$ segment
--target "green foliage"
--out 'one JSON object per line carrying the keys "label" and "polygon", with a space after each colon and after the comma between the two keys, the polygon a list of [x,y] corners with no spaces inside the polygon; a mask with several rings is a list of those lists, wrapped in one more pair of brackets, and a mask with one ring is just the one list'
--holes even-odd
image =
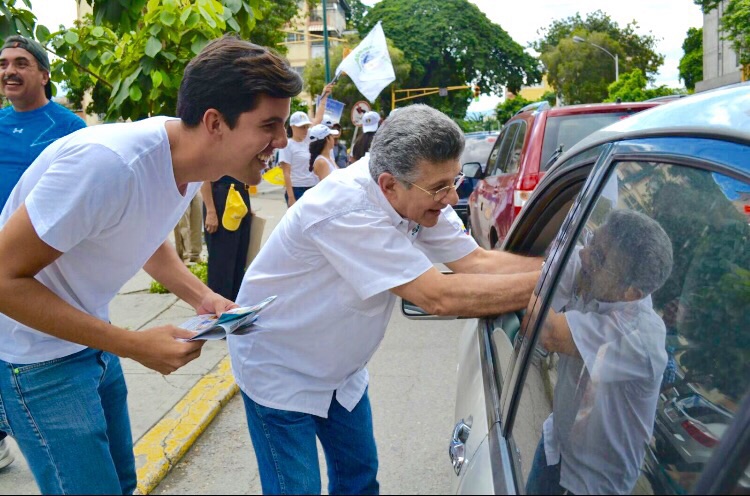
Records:
{"label": "green foliage", "polygon": [[684,54],[679,63],[679,77],[685,83],[685,87],[691,92],[694,91],[696,82],[703,80],[703,28],[688,28],[687,36],[682,45]]}
{"label": "green foliage", "polygon": [[503,102],[497,105],[496,112],[497,120],[503,124],[505,123],[522,108],[532,102],[520,96],[516,96],[515,98],[508,98]]}
{"label": "green foliage", "polygon": [[464,133],[498,130],[500,126],[500,124],[497,119],[491,116],[485,116],[479,113],[471,113],[462,119],[454,119]]}
{"label": "green foliage", "polygon": [[639,68],[648,81],[653,81],[657,72],[664,61],[664,56],[655,52],[657,39],[652,34],[642,35],[635,33],[639,25],[634,20],[623,28],[608,15],[600,10],[587,15],[584,20],[578,13],[574,16],[555,21],[548,27],[542,29],[538,32],[542,37],[531,45],[541,54],[541,59],[546,68],[549,83],[562,97],[567,104],[599,102],[606,98],[608,85],[615,80],[615,60],[600,49],[586,43],[575,43],[572,36],[578,36],[605,49],[613,55],[618,55],[620,74]]}
{"label": "green foliage", "polygon": [[718,7],[722,0],[693,0],[694,4],[700,6],[704,14],[709,12]]}
{"label": "green foliage", "polygon": [[76,23],[75,27],[53,33],[48,41],[52,51],[63,59],[53,63],[53,79],[65,81],[70,100],[79,105],[85,91],[93,90],[93,100],[87,111],[105,115],[105,120],[138,119],[159,114],[169,115],[175,113],[177,94],[185,66],[209,41],[229,32],[236,32],[242,37],[266,45],[283,41],[284,35],[279,29],[296,11],[296,0],[162,0],[139,0],[127,3],[116,0],[93,0],[94,15]]}
{"label": "green foliage", "polygon": [[[35,38],[36,17],[31,11],[32,5],[30,0],[22,0],[26,8],[19,6],[16,0],[5,0],[0,3],[0,41],[11,35],[19,34],[29,38]],[[38,26],[45,30],[45,26]]]}
{"label": "green foliage", "polygon": [[734,50],[739,56],[741,65],[746,65],[750,64],[750,0],[730,0],[721,20],[721,27],[724,33],[724,37],[732,42],[732,46]]}
{"label": "green foliage", "polygon": [[[208,271],[206,262],[199,262],[192,265],[187,268],[207,286],[207,276]],[[152,281],[150,286],[149,293],[160,294],[170,293],[170,291],[157,281]]]}
{"label": "green foliage", "polygon": [[349,27],[361,33],[364,31],[364,17],[368,14],[369,7],[360,0],[347,0],[351,10],[351,12],[347,19]]}
{"label": "green foliage", "polygon": [[[385,34],[403,53],[411,68],[406,78],[399,77],[394,83],[397,89],[460,86],[470,83],[478,84],[484,92],[502,94],[506,85],[511,91],[518,91],[523,84],[535,84],[541,80],[541,72],[537,60],[530,55],[499,26],[493,23],[473,4],[466,0],[381,0],[372,7],[364,18],[360,34],[365,35],[378,21],[382,21]],[[446,98],[435,95],[411,101],[428,104],[454,117],[464,118],[473,93],[468,89],[464,91],[451,91]]]}
{"label": "green foliage", "polygon": [[646,88],[647,84],[647,80],[638,68],[631,72],[621,75],[619,81],[610,84],[608,88],[609,96],[603,101],[608,102],[613,102],[618,99],[624,102],[632,102],[643,101],[663,96],[675,95],[685,93],[682,90],[670,88],[664,85],[654,88]]}
{"label": "green foliage", "polygon": [[[354,128],[350,120],[351,105],[364,98],[348,76],[342,75],[338,80],[332,94],[333,99],[343,102],[346,106],[343,112],[340,124],[346,136],[351,136]],[[305,67],[303,78],[305,82],[305,89],[312,95],[319,95],[325,85],[325,76],[324,61],[322,57],[310,60]],[[394,69],[397,81],[407,79],[411,66],[405,59],[404,53],[393,45],[392,40],[387,40],[388,50]],[[372,109],[378,111],[391,111],[391,93],[387,87],[379,96]],[[330,65],[333,69],[338,66],[342,60],[343,52],[345,45],[341,44],[330,48]],[[346,45],[352,48],[359,44],[360,38],[351,36],[346,39]]]}

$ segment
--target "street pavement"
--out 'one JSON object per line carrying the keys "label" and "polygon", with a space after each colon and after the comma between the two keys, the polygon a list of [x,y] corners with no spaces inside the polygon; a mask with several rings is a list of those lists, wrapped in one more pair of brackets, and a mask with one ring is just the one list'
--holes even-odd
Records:
{"label": "street pavement", "polygon": [[[257,494],[261,492],[257,466],[247,430],[242,402],[229,373],[226,342],[206,342],[200,357],[169,376],[164,376],[128,359],[122,361],[129,392],[129,407],[139,475],[139,491],[159,494]],[[455,389],[457,340],[465,321],[407,321],[397,307],[383,343],[369,366],[371,377],[370,393],[380,460],[379,478],[382,493],[419,494],[439,494],[449,491],[452,471],[446,454],[447,441],[452,430]],[[110,307],[111,321],[135,331],[165,324],[180,324],[195,313],[193,309],[172,295],[149,294],[151,278],[141,271],[122,288]],[[252,208],[266,220],[264,242],[286,211],[282,188],[262,183],[251,200]],[[13,441],[9,439],[17,461],[0,472],[0,494],[39,494],[28,467]],[[325,462],[321,451],[322,489],[326,492]]]}

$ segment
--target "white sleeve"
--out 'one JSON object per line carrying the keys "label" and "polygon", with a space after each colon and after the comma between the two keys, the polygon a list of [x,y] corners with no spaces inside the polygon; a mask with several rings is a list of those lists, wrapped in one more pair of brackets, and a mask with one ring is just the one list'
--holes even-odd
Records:
{"label": "white sleeve", "polygon": [[429,228],[422,228],[418,234],[415,244],[426,254],[432,263],[447,263],[459,260],[468,255],[478,248],[478,245],[471,235],[466,233],[462,222],[451,206],[442,209],[437,225]]}
{"label": "white sleeve", "polygon": [[292,159],[291,155],[292,155],[290,148],[288,146],[284,148],[279,150],[278,161],[279,163],[283,162],[291,165],[292,163]]}
{"label": "white sleeve", "polygon": [[123,214],[132,190],[132,173],[120,157],[109,149],[98,145],[81,145],[63,150],[57,155],[26,198],[25,203],[32,224],[40,239],[60,252],[66,252],[83,240],[91,237],[116,224]]}
{"label": "white sleeve", "polygon": [[374,295],[412,281],[434,266],[427,257],[411,243],[407,236],[396,229],[387,217],[368,210],[356,210],[314,225],[306,231],[321,253],[336,270],[356,291],[359,297],[364,300]]}

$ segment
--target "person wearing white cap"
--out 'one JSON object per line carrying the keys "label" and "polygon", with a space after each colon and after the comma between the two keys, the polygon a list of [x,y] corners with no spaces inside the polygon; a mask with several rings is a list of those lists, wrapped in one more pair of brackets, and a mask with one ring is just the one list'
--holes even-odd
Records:
{"label": "person wearing white cap", "polygon": [[368,154],[374,136],[380,124],[380,113],[373,111],[371,111],[364,114],[362,121],[363,133],[354,144],[352,150],[353,159],[356,161]]}
{"label": "person wearing white cap", "polygon": [[335,142],[335,137],[339,135],[338,131],[330,128],[324,124],[319,124],[312,127],[308,133],[310,157],[309,171],[314,173],[320,181],[321,181],[331,173],[338,168],[330,158]]}
{"label": "person wearing white cap", "polygon": [[289,208],[307,191],[318,183],[318,177],[309,168],[310,158],[308,132],[310,127],[321,123],[323,119],[326,101],[333,88],[333,83],[329,83],[324,89],[314,118],[312,122],[305,112],[301,111],[294,112],[291,116],[289,122],[292,135],[286,147],[279,152],[279,164],[284,174],[285,190],[285,198]]}

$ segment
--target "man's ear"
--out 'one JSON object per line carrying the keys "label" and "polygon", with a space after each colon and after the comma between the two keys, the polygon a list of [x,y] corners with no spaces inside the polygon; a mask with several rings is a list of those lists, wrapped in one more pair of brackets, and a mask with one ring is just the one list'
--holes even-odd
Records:
{"label": "man's ear", "polygon": [[631,286],[626,289],[624,296],[624,301],[638,301],[646,296],[642,290]]}
{"label": "man's ear", "polygon": [[220,139],[225,131],[226,123],[222,114],[217,109],[210,108],[205,111],[203,116],[202,123],[209,135],[213,138]]}
{"label": "man's ear", "polygon": [[395,194],[396,194],[395,190],[398,184],[398,180],[391,173],[385,172],[378,177],[378,183],[382,191],[387,198],[391,198]]}

